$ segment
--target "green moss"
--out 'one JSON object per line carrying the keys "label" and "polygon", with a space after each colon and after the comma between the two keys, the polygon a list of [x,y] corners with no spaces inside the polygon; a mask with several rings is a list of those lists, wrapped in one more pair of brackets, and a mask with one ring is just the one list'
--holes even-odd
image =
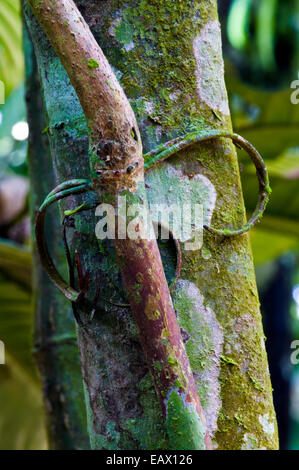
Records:
{"label": "green moss", "polygon": [[180,324],[186,331],[190,333],[190,340],[187,342],[186,347],[190,362],[193,372],[202,372],[205,366],[208,366],[209,356],[209,352],[213,349],[213,344],[211,340],[211,332],[208,325],[201,325],[200,330],[198,327],[198,319],[195,304],[195,299],[190,298],[186,293],[181,290],[176,289],[173,298],[174,306],[178,314]]}
{"label": "green moss", "polygon": [[255,388],[260,391],[264,392],[265,390],[263,386],[261,385],[260,384],[251,374],[248,374],[250,379],[254,385]]}
{"label": "green moss", "polygon": [[224,355],[220,355],[220,359],[223,364],[228,364],[238,366],[238,364],[230,357]]}
{"label": "green moss", "polygon": [[[122,57],[111,51],[107,51],[113,61],[113,57],[117,58],[117,68],[121,73],[121,82],[129,96],[136,98],[132,103],[138,117],[149,119],[143,140],[156,139],[155,133],[157,125],[161,125],[169,133],[174,133],[183,128],[187,132],[205,121],[198,107],[195,72],[196,65],[192,47],[194,37],[199,33],[203,24],[203,17],[206,12],[206,7],[202,2],[191,0],[180,2],[154,0],[150,2],[146,0],[137,2],[133,1],[123,9],[115,27],[113,35],[121,48]],[[139,95],[144,97],[141,105]],[[146,102],[149,97],[150,110]],[[180,53],[179,61],[177,54],[178,49]],[[123,1],[118,3],[123,6]]]}
{"label": "green moss", "polygon": [[172,357],[170,357],[167,359],[169,364],[173,365],[177,365],[178,363],[177,359]]}
{"label": "green moss", "polygon": [[96,60],[91,58],[91,59],[88,60],[88,67],[92,69],[100,67],[99,66],[99,64]]}

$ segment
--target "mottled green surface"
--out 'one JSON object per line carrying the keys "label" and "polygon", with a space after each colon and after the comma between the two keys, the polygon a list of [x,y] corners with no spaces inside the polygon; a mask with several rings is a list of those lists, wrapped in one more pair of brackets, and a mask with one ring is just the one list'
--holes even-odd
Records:
{"label": "mottled green surface", "polygon": [[174,450],[205,450],[204,439],[206,430],[197,413],[192,406],[186,404],[177,390],[172,390],[167,398],[167,414],[166,425],[167,431],[170,437],[172,448]]}

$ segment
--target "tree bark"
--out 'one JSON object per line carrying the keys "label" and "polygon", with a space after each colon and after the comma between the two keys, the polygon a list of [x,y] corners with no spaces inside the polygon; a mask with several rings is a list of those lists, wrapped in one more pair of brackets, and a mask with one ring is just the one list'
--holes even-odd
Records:
{"label": "tree bark", "polygon": [[[214,446],[219,449],[277,448],[277,432],[251,253],[247,234],[229,239],[220,239],[205,233],[203,248],[197,251],[183,251],[181,277],[172,294],[174,304]],[[77,4],[117,75],[135,112],[140,130],[145,151],[193,129],[202,130],[218,129],[231,132],[231,124],[224,81],[220,31],[215,0],[199,1],[148,0],[136,1],[108,0],[100,2],[77,0]],[[92,324],[79,330],[80,355],[85,386],[90,435],[93,449],[168,449],[169,443],[150,376],[143,359],[134,322],[128,310],[108,303],[102,299]],[[205,223],[235,229],[243,224],[245,216],[236,153],[232,145],[224,141],[191,146],[149,172],[147,179],[147,194],[149,201],[169,204],[175,197],[184,202],[191,200],[203,203]],[[29,13],[28,17],[42,82],[50,145],[58,183],[66,179],[89,177],[87,150],[87,132],[80,105],[64,70],[34,19]],[[85,214],[75,218],[75,227],[70,235],[69,241],[72,253],[78,248],[84,268],[90,271],[92,299],[100,278],[103,291],[118,304],[125,297],[112,247],[107,241],[99,249],[94,236],[94,218]],[[72,207],[81,204],[82,198],[76,197],[71,202]],[[164,264],[167,272],[169,261]]]}
{"label": "tree bark", "polygon": [[[49,443],[49,447],[56,450],[67,449],[89,449],[89,438],[87,430],[86,412],[82,378],[78,353],[78,347],[76,329],[70,304],[60,294],[49,280],[40,263],[35,244],[33,242],[34,300],[35,321],[34,342],[34,354],[40,373],[42,381]],[[31,184],[31,199],[32,235],[34,241],[34,227],[36,211],[45,197],[54,185],[54,176],[47,136],[43,132],[45,121],[42,106],[40,85],[36,63],[31,41],[25,28],[24,33],[24,50],[25,54],[27,91],[26,96],[28,121],[30,129],[28,161]],[[49,235],[49,243],[55,254],[59,259],[59,266],[62,271],[66,270],[61,233],[58,208],[55,208],[47,222],[47,231]]]}

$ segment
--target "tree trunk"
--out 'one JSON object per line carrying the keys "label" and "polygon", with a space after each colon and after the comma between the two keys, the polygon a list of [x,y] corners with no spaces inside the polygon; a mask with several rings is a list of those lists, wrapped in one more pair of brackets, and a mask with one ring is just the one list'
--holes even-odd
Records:
{"label": "tree trunk", "polygon": [[[205,233],[203,248],[197,251],[185,251],[183,244],[181,277],[172,294],[174,304],[214,446],[219,449],[277,448],[277,434],[268,369],[251,253],[247,235],[221,239]],[[217,17],[216,1],[143,0],[139,1],[109,0],[98,2],[78,0],[77,4],[118,77],[135,111],[145,152],[162,143],[193,130],[232,130],[223,75],[220,29]],[[168,438],[150,375],[143,359],[135,325],[129,310],[106,302],[102,297],[91,325],[79,329],[80,356],[85,386],[91,447],[102,449],[169,449]],[[243,225],[245,214],[235,149],[228,141],[220,140],[189,147],[150,171],[147,176],[147,195],[150,203],[170,204],[178,198],[182,204],[191,201],[204,204],[204,223],[235,229]],[[34,44],[42,84],[51,153],[58,183],[71,178],[88,178],[87,129],[79,102],[64,70],[30,12],[27,17]],[[70,229],[69,243],[73,259],[77,248],[84,270],[91,272],[90,301],[95,295],[97,283],[101,282],[102,291],[117,304],[126,302],[112,245],[107,240],[99,247],[94,235],[95,220],[91,214],[74,216],[74,228]],[[165,261],[165,272],[171,271],[173,257],[168,252]],[[81,204],[82,197],[73,197],[67,208]],[[92,195],[83,197],[90,202]]]}
{"label": "tree trunk", "polygon": [[[34,353],[40,373],[42,381],[49,442],[50,449],[89,449],[89,438],[87,431],[86,413],[82,378],[78,353],[78,347],[76,329],[70,304],[60,294],[51,282],[41,266],[34,243],[33,247],[34,253],[34,308],[35,312]],[[28,161],[31,184],[31,206],[33,229],[36,211],[55,183],[47,136],[43,132],[45,122],[42,106],[40,85],[35,57],[30,39],[25,29],[24,34],[24,47],[26,66],[27,91],[26,96],[28,120],[30,128],[30,133]],[[54,209],[47,223],[47,231],[49,235],[49,244],[59,258],[59,265],[62,270],[66,268],[64,259],[58,208]]]}

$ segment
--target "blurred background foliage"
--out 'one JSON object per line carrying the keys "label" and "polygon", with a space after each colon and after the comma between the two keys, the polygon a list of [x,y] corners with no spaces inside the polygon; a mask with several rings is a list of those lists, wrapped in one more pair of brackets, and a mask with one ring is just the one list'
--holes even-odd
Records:
{"label": "blurred background foliage", "polygon": [[20,4],[19,0],[2,0],[0,4],[0,76],[0,80],[4,82],[7,98],[11,92],[19,86],[23,79],[24,69],[24,63],[22,49],[22,24],[20,21]]}
{"label": "blurred background foliage", "polygon": [[[273,193],[263,221],[250,235],[252,243],[269,357],[282,448],[299,449],[299,367],[290,363],[290,341],[299,338],[299,265],[298,260],[299,236],[299,106],[291,103],[290,83],[299,78],[299,0],[218,0],[223,39],[227,84],[234,129],[254,144],[263,156],[269,170]],[[6,345],[6,366],[0,366],[0,449],[43,449],[47,447],[40,386],[32,354],[32,307],[30,233],[28,213],[28,187],[26,159],[28,131],[24,93],[24,65],[22,49],[22,27],[19,0],[0,0],[0,80],[5,84],[5,104],[0,106],[0,338]],[[257,187],[254,169],[246,157],[240,151],[240,168],[245,201],[249,212],[255,208],[257,195]]]}

